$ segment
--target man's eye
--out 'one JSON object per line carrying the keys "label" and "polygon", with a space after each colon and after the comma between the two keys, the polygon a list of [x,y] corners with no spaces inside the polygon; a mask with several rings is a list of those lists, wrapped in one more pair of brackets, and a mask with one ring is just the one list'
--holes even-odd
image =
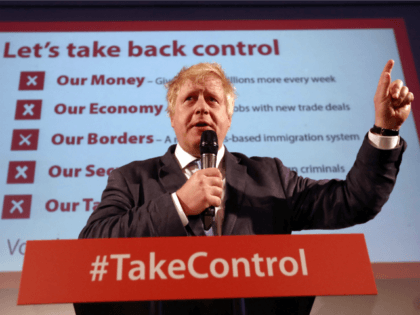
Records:
{"label": "man's eye", "polygon": [[191,101],[192,100],[192,96],[190,96],[186,98],[185,101]]}

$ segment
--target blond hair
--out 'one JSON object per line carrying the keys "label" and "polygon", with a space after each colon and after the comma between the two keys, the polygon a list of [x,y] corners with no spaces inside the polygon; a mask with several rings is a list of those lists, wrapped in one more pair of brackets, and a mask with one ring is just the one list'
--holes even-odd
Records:
{"label": "blond hair", "polygon": [[175,111],[176,100],[179,92],[184,83],[189,80],[198,85],[204,85],[205,78],[209,76],[215,76],[220,79],[223,87],[226,99],[227,105],[226,109],[229,117],[232,117],[234,110],[234,104],[236,96],[235,92],[235,88],[228,78],[226,76],[221,66],[216,63],[199,63],[188,68],[184,67],[181,70],[171,81],[164,85],[168,89],[166,98],[168,105],[166,110],[170,117],[172,117]]}

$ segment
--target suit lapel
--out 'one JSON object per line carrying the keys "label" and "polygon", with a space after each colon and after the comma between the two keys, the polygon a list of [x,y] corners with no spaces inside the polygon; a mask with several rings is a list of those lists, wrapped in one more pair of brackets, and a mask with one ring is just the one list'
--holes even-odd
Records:
{"label": "suit lapel", "polygon": [[[165,155],[161,159],[161,165],[158,174],[163,187],[167,192],[171,193],[175,192],[185,184],[186,178],[181,169],[174,155],[175,147],[173,144],[169,149]],[[195,235],[205,235],[203,225],[200,216],[188,216],[189,226],[194,234]]]}
{"label": "suit lapel", "polygon": [[224,222],[222,230],[222,235],[231,235],[234,226],[236,222],[237,217],[237,213],[242,203],[245,190],[246,186],[247,173],[247,167],[243,165],[239,164],[240,159],[236,157],[231,154],[226,150],[225,156],[226,178],[226,192],[225,215]]}
{"label": "suit lapel", "polygon": [[174,155],[175,146],[171,146],[165,155],[161,157],[161,164],[158,172],[160,181],[162,183],[163,187],[167,192],[172,193],[176,191],[185,184],[186,178],[181,169]]}

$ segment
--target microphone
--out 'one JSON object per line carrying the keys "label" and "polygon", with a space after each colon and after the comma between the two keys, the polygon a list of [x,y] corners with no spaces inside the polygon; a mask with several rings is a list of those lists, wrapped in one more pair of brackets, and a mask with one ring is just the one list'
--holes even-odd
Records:
{"label": "microphone", "polygon": [[[203,169],[216,167],[216,163],[218,148],[218,141],[216,132],[212,130],[207,130],[202,133],[201,138],[200,144],[201,164]],[[208,231],[212,225],[213,220],[215,215],[215,210],[214,206],[210,206],[209,208],[205,209],[202,213],[202,218],[204,226],[205,231]]]}

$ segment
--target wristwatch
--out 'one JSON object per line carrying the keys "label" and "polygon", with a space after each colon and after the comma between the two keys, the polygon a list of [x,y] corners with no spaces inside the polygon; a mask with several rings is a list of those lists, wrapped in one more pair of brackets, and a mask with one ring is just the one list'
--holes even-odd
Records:
{"label": "wristwatch", "polygon": [[383,136],[398,136],[399,134],[399,130],[393,129],[387,129],[379,127],[375,125],[371,128],[371,130],[370,131],[375,134],[377,134]]}

